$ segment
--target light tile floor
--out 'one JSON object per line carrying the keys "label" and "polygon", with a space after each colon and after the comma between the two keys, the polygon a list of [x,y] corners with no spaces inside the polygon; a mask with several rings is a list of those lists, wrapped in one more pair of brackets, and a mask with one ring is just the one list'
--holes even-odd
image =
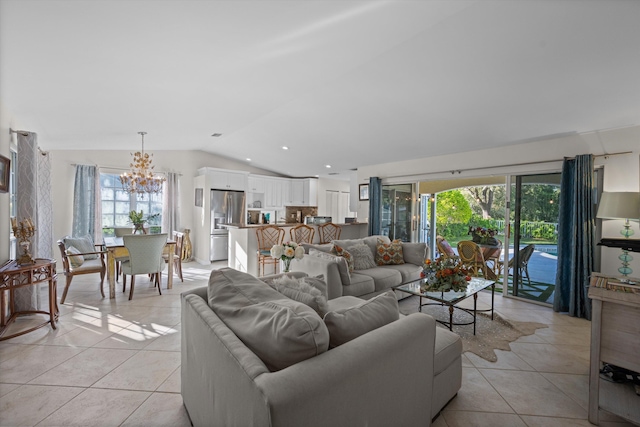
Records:
{"label": "light tile floor", "polygon": [[[0,426],[190,426],[180,394],[180,292],[206,285],[211,269],[223,267],[225,262],[204,266],[194,263],[184,263],[184,284],[176,279],[172,290],[164,289],[162,297],[144,280],[138,281],[132,302],[118,283],[116,300],[101,299],[94,277],[75,277],[65,304],[60,306],[61,316],[56,330],[46,327],[22,336],[0,342]],[[523,337],[511,344],[512,351],[498,351],[498,362],[492,363],[467,352],[463,357],[463,385],[457,396],[434,422],[435,427],[479,426],[538,427],[590,426],[587,417],[590,322],[553,312],[548,308],[498,296],[495,309],[504,317],[524,321],[534,321],[548,324],[549,328],[537,330],[534,335]],[[602,413],[600,426],[631,426],[610,414]],[[479,299],[481,305],[490,303],[490,294],[484,292]],[[23,327],[34,320],[24,317],[15,327]],[[58,288],[61,295],[64,279],[60,276]]]}

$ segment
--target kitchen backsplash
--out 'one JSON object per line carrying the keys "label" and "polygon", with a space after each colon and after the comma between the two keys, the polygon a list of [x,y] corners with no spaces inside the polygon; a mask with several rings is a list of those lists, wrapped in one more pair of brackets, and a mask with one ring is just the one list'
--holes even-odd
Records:
{"label": "kitchen backsplash", "polygon": [[286,213],[285,217],[286,219],[286,223],[303,223],[306,216],[317,216],[317,207],[310,207],[306,206],[302,207],[288,206],[290,207],[286,207]]}

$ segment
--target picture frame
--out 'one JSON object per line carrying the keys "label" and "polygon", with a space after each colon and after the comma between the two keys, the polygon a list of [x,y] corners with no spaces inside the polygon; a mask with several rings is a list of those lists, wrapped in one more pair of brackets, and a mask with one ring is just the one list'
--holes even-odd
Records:
{"label": "picture frame", "polygon": [[0,193],[6,193],[9,191],[10,169],[10,159],[0,154]]}
{"label": "picture frame", "polygon": [[359,187],[359,200],[362,201],[368,201],[369,199],[369,184],[360,184]]}

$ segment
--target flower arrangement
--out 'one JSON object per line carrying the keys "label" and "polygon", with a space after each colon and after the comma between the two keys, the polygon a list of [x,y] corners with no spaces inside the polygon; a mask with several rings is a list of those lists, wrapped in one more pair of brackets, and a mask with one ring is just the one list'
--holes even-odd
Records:
{"label": "flower arrangement", "polygon": [[281,245],[275,245],[271,248],[270,253],[271,257],[275,259],[281,259],[284,264],[284,272],[289,272],[290,264],[293,259],[302,259],[304,255],[304,251],[303,247],[294,242],[286,242]]}
{"label": "flower arrangement", "polygon": [[446,257],[439,257],[433,261],[430,259],[426,259],[423,268],[422,275],[426,280],[421,290],[425,292],[441,291],[444,292],[452,290],[456,292],[461,291],[465,291],[467,287],[467,282],[471,280],[469,274],[459,261],[453,258]]}
{"label": "flower arrangement", "polygon": [[497,241],[494,236],[498,235],[498,230],[494,229],[487,228],[481,227],[476,227],[470,226],[469,229],[468,234],[472,235],[472,240],[477,243],[497,245]]}
{"label": "flower arrangement", "polygon": [[144,222],[152,222],[158,218],[160,214],[158,213],[150,215],[145,217],[143,211],[137,212],[134,210],[129,211],[129,220],[134,226],[134,233],[139,230],[144,232]]}

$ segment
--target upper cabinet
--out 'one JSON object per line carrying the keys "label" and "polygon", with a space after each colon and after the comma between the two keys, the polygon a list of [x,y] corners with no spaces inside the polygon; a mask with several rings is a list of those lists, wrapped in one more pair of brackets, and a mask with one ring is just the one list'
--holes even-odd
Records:
{"label": "upper cabinet", "polygon": [[290,205],[295,206],[317,206],[318,180],[316,179],[307,178],[305,179],[295,179],[291,180],[291,201]]}
{"label": "upper cabinet", "polygon": [[265,179],[262,177],[257,176],[253,175],[250,175],[248,179],[248,192],[257,193],[264,193],[265,191]]}
{"label": "upper cabinet", "polygon": [[208,176],[211,189],[227,190],[246,191],[247,187],[248,172],[244,172],[212,168],[201,168],[197,170],[199,175],[206,175]]}

